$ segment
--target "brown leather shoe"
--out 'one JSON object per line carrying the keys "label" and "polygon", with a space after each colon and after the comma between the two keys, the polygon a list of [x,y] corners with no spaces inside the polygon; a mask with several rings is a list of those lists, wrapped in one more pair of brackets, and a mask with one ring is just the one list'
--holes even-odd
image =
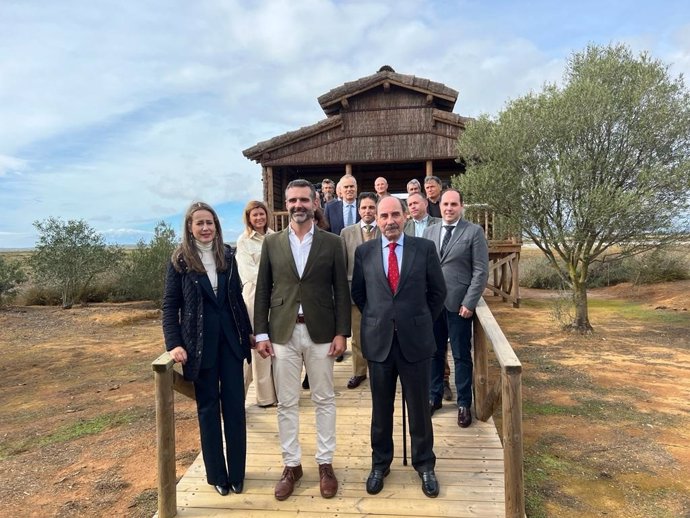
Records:
{"label": "brown leather shoe", "polygon": [[471,411],[469,407],[460,406],[458,412],[458,417],[457,421],[460,428],[465,428],[469,427],[472,422],[472,418]]}
{"label": "brown leather shoe", "polygon": [[276,499],[280,501],[287,499],[294,491],[295,484],[303,475],[302,465],[300,465],[293,467],[285,467],[280,480],[276,483],[274,494]]}
{"label": "brown leather shoe", "polygon": [[366,381],[366,375],[361,375],[363,376],[354,376],[350,378],[347,384],[347,388],[349,389],[353,389],[358,387],[365,379]]}
{"label": "brown leather shoe", "polygon": [[320,491],[323,498],[331,498],[336,495],[338,488],[338,483],[331,464],[319,464],[320,487]]}

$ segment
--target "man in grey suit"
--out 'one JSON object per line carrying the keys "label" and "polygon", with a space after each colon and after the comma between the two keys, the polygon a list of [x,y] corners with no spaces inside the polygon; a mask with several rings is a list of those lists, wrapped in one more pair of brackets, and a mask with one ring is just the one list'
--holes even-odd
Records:
{"label": "man in grey suit", "polygon": [[[482,228],[463,219],[463,205],[461,192],[454,189],[446,189],[439,200],[444,224],[431,226],[425,230],[424,237],[433,241],[438,251],[447,289],[447,293],[444,304],[446,313],[448,330],[455,367],[455,381],[457,393],[458,417],[458,425],[463,428],[467,427],[471,424],[472,384],[473,366],[471,354],[472,318],[474,311],[486,285],[488,274],[488,247]],[[443,373],[447,346],[445,340],[442,347],[437,340],[437,350],[432,361],[429,403],[432,411],[440,407],[443,390]]]}
{"label": "man in grey suit", "polygon": [[[354,266],[354,257],[356,248],[363,243],[377,237],[375,221],[377,196],[371,192],[364,192],[358,196],[358,209],[361,219],[358,223],[345,227],[340,234],[345,246],[345,257],[348,274],[348,279],[351,283]],[[361,321],[361,314],[359,308],[353,303],[351,312],[352,332],[351,340],[353,375],[347,383],[347,389],[355,389],[367,378],[367,363],[362,354],[360,333]]]}
{"label": "man in grey suit", "polygon": [[380,492],[393,458],[393,419],[396,384],[399,376],[409,411],[409,421],[412,451],[412,464],[422,480],[422,492],[429,497],[438,496],[439,487],[434,470],[436,458],[433,452],[433,430],[428,403],[430,361],[436,349],[433,337],[433,322],[442,310],[446,289],[438,257],[433,243],[427,240],[405,235],[402,231],[404,220],[402,204],[398,198],[388,196],[379,200],[377,207],[377,223],[382,237],[364,243],[356,249],[352,283],[352,298],[362,312],[361,337],[362,353],[369,363],[370,383],[372,398],[371,441],[372,449],[372,468],[366,483],[367,493],[374,494]]}
{"label": "man in grey suit", "polygon": [[332,498],[337,492],[338,484],[332,466],[336,437],[335,395],[333,381],[334,358],[344,352],[350,331],[350,298],[341,238],[320,229],[313,222],[316,191],[311,183],[302,179],[290,181],[286,190],[286,204],[291,222],[286,230],[266,236],[262,248],[255,298],[254,326],[257,352],[264,358],[271,356],[278,403],[277,412],[279,437],[285,467],[274,493],[277,500],[285,500],[292,494],[296,481],[302,477],[301,450],[299,439],[299,405],[301,372],[303,363],[309,375],[316,418],[316,460],[319,466],[320,491],[323,498]]}
{"label": "man in grey suit", "polygon": [[437,218],[429,215],[427,211],[428,202],[425,197],[418,193],[411,193],[407,199],[407,207],[411,217],[405,222],[404,231],[405,234],[417,237],[423,237],[424,230],[431,225],[437,224],[441,222],[441,218]]}

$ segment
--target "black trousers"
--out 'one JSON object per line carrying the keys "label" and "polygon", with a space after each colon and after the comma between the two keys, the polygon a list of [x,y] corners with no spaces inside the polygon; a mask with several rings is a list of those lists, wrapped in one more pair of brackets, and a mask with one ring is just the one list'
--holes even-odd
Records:
{"label": "black trousers", "polygon": [[392,462],[394,449],[393,432],[393,421],[396,385],[399,376],[404,391],[408,412],[409,431],[411,439],[411,455],[413,467],[420,472],[434,470],[436,458],[433,452],[433,429],[428,401],[430,359],[412,363],[406,361],[400,349],[396,332],[393,339],[392,347],[389,356],[382,362],[369,361],[370,386],[372,395],[371,441],[372,447],[372,469],[385,470]]}
{"label": "black trousers", "polygon": [[[245,476],[246,458],[246,425],[243,376],[243,362],[233,354],[228,343],[223,339],[217,349],[217,361],[209,368],[201,368],[198,379],[194,382],[201,441],[201,445],[208,483],[212,485],[224,485],[243,481]],[[224,453],[221,426],[221,414],[223,419],[226,450]]]}

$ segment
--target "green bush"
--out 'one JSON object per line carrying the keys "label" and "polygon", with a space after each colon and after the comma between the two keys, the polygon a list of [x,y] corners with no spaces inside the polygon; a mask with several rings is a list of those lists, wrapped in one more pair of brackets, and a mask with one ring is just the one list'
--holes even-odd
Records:
{"label": "green bush", "polygon": [[524,257],[520,259],[520,286],[529,288],[540,289],[554,289],[561,290],[565,288],[564,283],[562,279],[555,270],[546,257],[540,256],[538,257]]}
{"label": "green bush", "polygon": [[[620,260],[603,263],[595,262],[590,265],[587,287],[592,288],[611,286],[625,282],[630,282],[636,284],[650,284],[654,283],[690,279],[690,261],[685,253],[659,250]],[[520,259],[520,285],[527,288],[561,290],[566,288],[563,281],[546,258],[542,256],[536,257],[529,256]]]}
{"label": "green bush", "polygon": [[6,260],[4,257],[0,256],[0,307],[15,295],[20,285],[27,281],[27,277],[22,268],[21,264],[15,260]]}
{"label": "green bush", "polygon": [[627,261],[629,270],[629,280],[635,284],[649,284],[661,282],[669,282],[690,279],[690,261],[685,253],[679,252],[656,251],[635,257]]}
{"label": "green bush", "polygon": [[166,272],[172,253],[178,244],[175,232],[169,225],[162,221],[155,226],[154,236],[148,244],[141,240],[130,254],[127,262],[121,273],[121,289],[113,293],[115,297],[130,300],[151,300],[157,304],[161,303],[164,289]]}

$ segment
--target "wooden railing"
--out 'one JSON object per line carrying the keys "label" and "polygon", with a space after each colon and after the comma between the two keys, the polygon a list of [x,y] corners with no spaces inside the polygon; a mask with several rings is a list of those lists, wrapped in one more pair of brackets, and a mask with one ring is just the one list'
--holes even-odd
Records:
{"label": "wooden railing", "polygon": [[[521,373],[523,367],[483,298],[476,307],[473,324],[474,348],[474,382],[475,412],[480,420],[487,421],[493,414],[496,408],[501,404],[502,428],[502,438],[504,457],[505,485],[505,512],[507,518],[524,518],[525,514],[523,463]],[[500,368],[500,377],[489,387],[489,350],[492,350]]]}
{"label": "wooden railing", "polygon": [[176,486],[176,469],[174,407],[174,390],[194,399],[195,397],[193,384],[183,379],[179,365],[175,363],[169,353],[165,352],[152,363],[155,382],[156,406],[157,458],[158,484],[158,518],[171,518],[177,515]]}
{"label": "wooden railing", "polygon": [[[486,421],[493,415],[496,408],[501,404],[505,481],[505,510],[507,518],[525,518],[523,462],[521,373],[523,367],[483,298],[476,307],[473,323],[474,349],[474,384],[475,412],[479,420]],[[157,358],[152,364],[155,380],[158,481],[158,518],[171,518],[177,515],[176,486],[174,402],[174,390],[194,399],[194,385],[183,378],[179,364],[175,364],[167,351]],[[500,367],[500,377],[489,387],[489,353],[490,349]]]}

